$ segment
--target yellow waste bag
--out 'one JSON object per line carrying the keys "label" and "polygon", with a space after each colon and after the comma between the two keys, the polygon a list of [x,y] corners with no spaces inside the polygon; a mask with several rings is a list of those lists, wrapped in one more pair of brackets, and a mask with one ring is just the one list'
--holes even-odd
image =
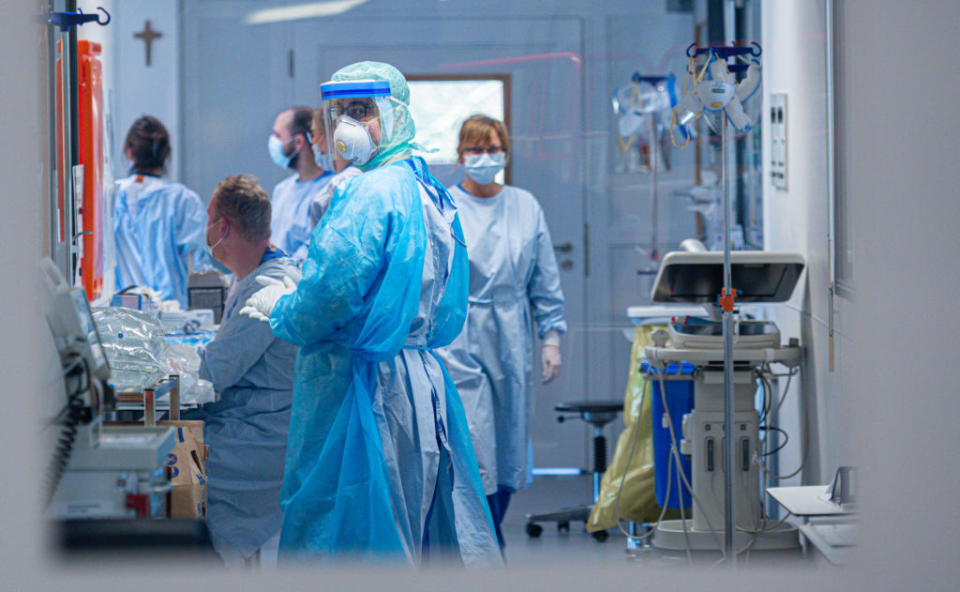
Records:
{"label": "yellow waste bag", "polygon": [[[617,496],[622,483],[623,491],[620,497],[619,519],[643,523],[655,522],[662,512],[656,500],[653,444],[652,439],[651,396],[644,396],[648,390],[644,376],[640,371],[639,365],[644,356],[644,347],[652,344],[651,333],[658,328],[665,328],[665,325],[637,325],[634,329],[634,336],[630,357],[629,376],[626,389],[623,409],[625,428],[619,435],[612,460],[602,478],[599,495],[587,522],[587,531],[594,532],[617,526]],[[626,463],[635,439],[637,439],[629,467]],[[668,510],[666,517],[680,516],[676,510]]]}

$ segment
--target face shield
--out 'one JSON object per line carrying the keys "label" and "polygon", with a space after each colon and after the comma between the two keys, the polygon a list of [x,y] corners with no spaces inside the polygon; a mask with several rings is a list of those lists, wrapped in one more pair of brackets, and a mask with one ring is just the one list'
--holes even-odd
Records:
{"label": "face shield", "polygon": [[394,124],[389,82],[377,80],[357,80],[353,81],[332,81],[321,85],[321,108],[325,129],[333,132],[327,134],[327,152],[357,166],[366,164],[385,146],[389,145]]}

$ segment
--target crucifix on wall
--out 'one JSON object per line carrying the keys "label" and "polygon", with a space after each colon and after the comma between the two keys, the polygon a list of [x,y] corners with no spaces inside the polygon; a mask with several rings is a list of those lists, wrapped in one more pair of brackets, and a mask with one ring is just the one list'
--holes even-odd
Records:
{"label": "crucifix on wall", "polygon": [[152,61],[152,42],[157,39],[163,36],[161,32],[152,29],[150,20],[146,20],[143,30],[134,34],[133,37],[144,40],[145,46],[145,52],[146,66],[149,67]]}

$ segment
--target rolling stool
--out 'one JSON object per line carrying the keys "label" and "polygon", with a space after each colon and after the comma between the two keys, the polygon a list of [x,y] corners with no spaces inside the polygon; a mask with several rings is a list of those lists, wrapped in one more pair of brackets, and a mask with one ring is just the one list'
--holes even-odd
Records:
{"label": "rolling stool", "polygon": [[[593,445],[594,464],[593,469],[593,502],[595,503],[599,496],[601,476],[606,469],[606,440],[602,433],[602,428],[616,418],[623,408],[623,400],[617,401],[587,401],[558,403],[554,408],[557,412],[577,414],[582,420],[593,425],[594,432]],[[569,531],[570,521],[582,521],[586,524],[593,506],[592,503],[543,514],[528,514],[525,518],[525,529],[528,536],[539,537],[543,529],[537,522],[556,522],[559,531]],[[608,531],[602,530],[590,534],[601,543],[608,538]],[[561,414],[557,421],[562,423],[567,418]]]}

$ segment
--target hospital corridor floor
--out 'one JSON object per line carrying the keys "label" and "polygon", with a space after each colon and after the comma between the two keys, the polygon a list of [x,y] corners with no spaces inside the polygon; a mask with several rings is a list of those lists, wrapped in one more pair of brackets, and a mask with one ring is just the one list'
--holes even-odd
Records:
{"label": "hospital corridor floor", "polygon": [[[588,475],[574,476],[536,476],[532,485],[513,496],[502,527],[506,543],[505,555],[508,567],[531,567],[568,561],[587,562],[593,566],[599,563],[648,565],[652,567],[674,567],[687,564],[689,560],[686,553],[665,552],[649,548],[627,554],[626,539],[616,527],[609,529],[609,538],[604,542],[598,542],[585,531],[582,522],[572,523],[568,532],[559,532],[555,523],[542,523],[543,533],[535,539],[525,533],[525,515],[543,513],[577,505],[589,500],[592,490],[592,477]],[[753,552],[747,560],[750,565],[790,564],[806,561],[798,550],[789,552]],[[698,553],[691,556],[695,564],[709,566],[720,557],[718,553]]]}

